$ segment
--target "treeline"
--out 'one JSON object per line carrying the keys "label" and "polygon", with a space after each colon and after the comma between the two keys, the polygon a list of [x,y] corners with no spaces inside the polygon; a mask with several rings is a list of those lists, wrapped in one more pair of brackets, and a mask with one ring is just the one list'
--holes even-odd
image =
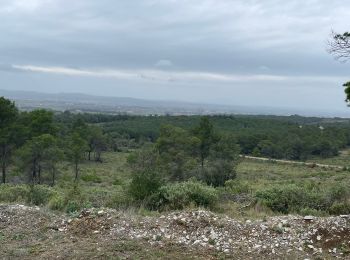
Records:
{"label": "treeline", "polygon": [[[340,150],[346,147],[350,144],[350,125],[348,121],[337,119],[321,119],[313,118],[309,119],[296,116],[287,117],[265,116],[209,116],[210,120],[219,133],[229,133],[236,139],[240,146],[243,154],[281,159],[282,158],[294,160],[305,160],[313,156],[328,157],[334,156],[338,154]],[[124,136],[137,142],[145,140],[152,142],[156,141],[160,134],[159,130],[162,125],[169,124],[189,130],[196,126],[200,120],[201,116],[151,116],[147,117],[129,116],[123,115],[115,121],[102,124],[104,131],[112,136]]]}
{"label": "treeline", "polygon": [[58,163],[64,161],[69,161],[72,165],[76,181],[79,176],[79,165],[84,160],[93,160],[99,162],[101,161],[101,153],[107,149],[109,144],[108,137],[99,126],[87,124],[81,117],[67,118],[64,120],[57,120],[53,112],[45,110],[37,110],[29,112],[20,112],[12,101],[0,97],[0,158],[2,177],[1,182],[6,184],[8,167],[13,163],[21,173],[25,173],[28,182],[34,184],[40,184],[45,180],[50,179],[51,185],[55,184]]}

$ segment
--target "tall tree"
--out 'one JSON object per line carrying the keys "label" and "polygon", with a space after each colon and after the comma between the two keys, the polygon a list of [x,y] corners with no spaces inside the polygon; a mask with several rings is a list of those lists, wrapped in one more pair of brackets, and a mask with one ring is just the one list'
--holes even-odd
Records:
{"label": "tall tree", "polygon": [[29,175],[29,181],[33,184],[42,184],[42,175],[45,170],[52,172],[58,162],[61,158],[61,152],[57,145],[57,141],[55,137],[49,134],[43,134],[32,139],[28,141],[19,149],[17,153],[18,159],[18,164],[22,170],[28,171]]}
{"label": "tall tree", "polygon": [[194,129],[194,133],[196,136],[200,141],[199,149],[200,161],[202,169],[204,168],[204,163],[205,159],[209,156],[210,150],[212,146],[215,142],[215,139],[213,126],[210,121],[208,117],[202,117],[200,121],[199,126]]}
{"label": "tall tree", "polygon": [[91,159],[91,154],[94,153],[94,157],[95,161],[101,162],[101,153],[107,149],[107,142],[106,137],[103,133],[102,129],[100,127],[96,126],[89,126],[85,129],[87,129],[86,133],[86,137],[88,146],[87,154],[88,152],[88,158],[89,162]]}
{"label": "tall tree", "polygon": [[14,129],[16,120],[18,116],[18,111],[15,105],[15,103],[3,97],[0,97],[0,160],[1,166],[2,178],[1,182],[6,184],[6,174],[8,165],[10,161],[12,152],[15,147],[15,133]]}
{"label": "tall tree", "polygon": [[209,156],[208,157],[208,164],[200,177],[202,179],[209,185],[216,186],[223,186],[227,180],[234,179],[236,176],[236,167],[239,161],[240,148],[236,140],[233,136],[229,135],[223,135],[218,138],[216,143],[211,147]]}
{"label": "tall tree", "polygon": [[38,109],[40,110],[35,110],[28,113],[28,117],[29,123],[28,125],[30,129],[30,135],[33,137],[39,136],[45,134],[49,134],[55,136],[58,130],[56,125],[55,124],[52,112],[42,109]]}
{"label": "tall tree", "polygon": [[190,135],[187,131],[181,128],[169,125],[161,126],[160,132],[160,136],[157,141],[156,147],[160,155],[160,162],[166,172],[170,175],[170,179],[174,180],[181,181],[188,178],[187,174],[194,168],[197,163],[198,162],[194,159],[200,143],[199,139],[195,137]]}
{"label": "tall tree", "polygon": [[85,140],[76,132],[74,132],[69,138],[66,152],[68,158],[73,165],[74,169],[75,179],[75,181],[78,181],[80,169],[79,168],[80,163],[83,161],[86,150],[87,152],[88,146],[86,140]]}

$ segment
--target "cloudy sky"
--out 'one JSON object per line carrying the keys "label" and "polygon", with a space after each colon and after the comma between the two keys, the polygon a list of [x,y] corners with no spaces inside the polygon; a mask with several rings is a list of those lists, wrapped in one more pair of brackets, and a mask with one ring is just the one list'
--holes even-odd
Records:
{"label": "cloudy sky", "polygon": [[350,29],[350,1],[344,0],[323,1],[319,0],[112,0],[0,0],[0,89],[31,90],[46,92],[80,92],[99,95],[189,101],[221,104],[271,106],[326,110],[350,110],[345,104],[342,83],[350,78],[350,63],[338,63],[326,52],[327,40],[332,29],[342,32]]}

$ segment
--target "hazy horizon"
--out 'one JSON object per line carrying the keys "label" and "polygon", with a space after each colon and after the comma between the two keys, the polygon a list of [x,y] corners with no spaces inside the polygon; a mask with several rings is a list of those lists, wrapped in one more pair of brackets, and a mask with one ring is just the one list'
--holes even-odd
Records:
{"label": "hazy horizon", "polygon": [[342,84],[349,79],[349,64],[336,62],[326,51],[326,42],[332,29],[341,32],[348,30],[347,18],[350,14],[350,3],[344,0],[327,3],[321,0],[291,1],[272,0],[262,1],[225,0],[221,1],[143,0],[126,2],[81,0],[74,1],[60,0],[2,0],[0,8],[0,15],[2,38],[0,45],[0,76],[2,89],[45,92],[50,93],[82,93],[91,95],[125,97],[153,100],[167,100],[197,103],[239,106],[280,107],[310,110],[348,112]]}

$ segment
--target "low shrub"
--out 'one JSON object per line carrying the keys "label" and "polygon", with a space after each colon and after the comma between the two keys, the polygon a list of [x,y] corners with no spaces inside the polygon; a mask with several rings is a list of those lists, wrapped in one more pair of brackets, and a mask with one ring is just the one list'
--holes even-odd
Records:
{"label": "low shrub", "polygon": [[306,208],[302,208],[301,210],[300,208],[299,214],[303,216],[309,216],[307,215],[316,216],[320,216],[318,217],[326,216],[327,214],[327,212],[314,209]]}
{"label": "low shrub", "polygon": [[89,174],[85,174],[81,176],[81,179],[86,182],[101,183],[102,181],[101,177],[99,176],[94,172],[95,173]]}
{"label": "low shrub", "polygon": [[173,210],[182,209],[191,205],[206,207],[213,207],[218,199],[218,194],[216,190],[212,187],[206,185],[200,182],[193,180],[188,181],[179,183],[169,184],[160,188],[159,193],[151,199],[151,206],[156,207],[162,209],[169,209]]}
{"label": "low shrub", "polygon": [[329,212],[334,215],[345,215],[350,214],[350,203],[348,202],[338,202],[336,203],[335,203],[330,207]]}
{"label": "low shrub", "polygon": [[2,184],[4,185],[0,185],[0,201],[8,203],[19,202],[23,203],[28,201],[30,190],[28,185],[18,185]]}
{"label": "low shrub", "polygon": [[73,213],[79,211],[82,207],[82,205],[78,202],[74,200],[69,200],[71,201],[68,201],[66,208],[66,212],[69,213]]}
{"label": "low shrub", "polygon": [[57,193],[56,194],[52,196],[48,203],[48,207],[53,210],[62,210],[64,209],[66,204],[65,200],[63,196]]}
{"label": "low shrub", "polygon": [[51,187],[44,185],[32,185],[34,186],[30,186],[30,191],[29,195],[28,202],[35,205],[46,205],[50,199],[55,193],[53,189]]}
{"label": "low shrub", "polygon": [[341,186],[333,186],[327,189],[313,188],[311,190],[309,185],[304,186],[295,184],[289,184],[258,191],[256,194],[256,198],[271,209],[278,212],[286,214],[291,212],[295,212],[299,213],[303,210],[313,210],[327,212],[333,214],[338,214],[337,211],[346,211],[346,207],[347,203],[345,202],[348,197],[348,192],[346,188]]}
{"label": "low shrub", "polygon": [[162,184],[162,183],[161,179],[159,175],[153,171],[144,171],[146,172],[135,173],[129,186],[129,192],[132,197],[137,201],[141,201],[155,193],[157,193]]}
{"label": "low shrub", "polygon": [[231,161],[225,160],[220,160],[216,160],[211,162],[210,166],[206,167],[201,174],[199,179],[202,180],[209,185],[216,187],[224,186],[226,181],[232,179],[236,178],[236,172],[234,166],[234,165]]}
{"label": "low shrub", "polygon": [[305,208],[303,204],[308,200],[308,195],[305,190],[293,184],[294,185],[286,185],[272,188],[260,191],[258,191],[256,195],[257,199],[262,201],[262,203],[269,207],[274,211],[280,212],[285,214],[291,212],[289,211],[295,210],[295,207]]}

